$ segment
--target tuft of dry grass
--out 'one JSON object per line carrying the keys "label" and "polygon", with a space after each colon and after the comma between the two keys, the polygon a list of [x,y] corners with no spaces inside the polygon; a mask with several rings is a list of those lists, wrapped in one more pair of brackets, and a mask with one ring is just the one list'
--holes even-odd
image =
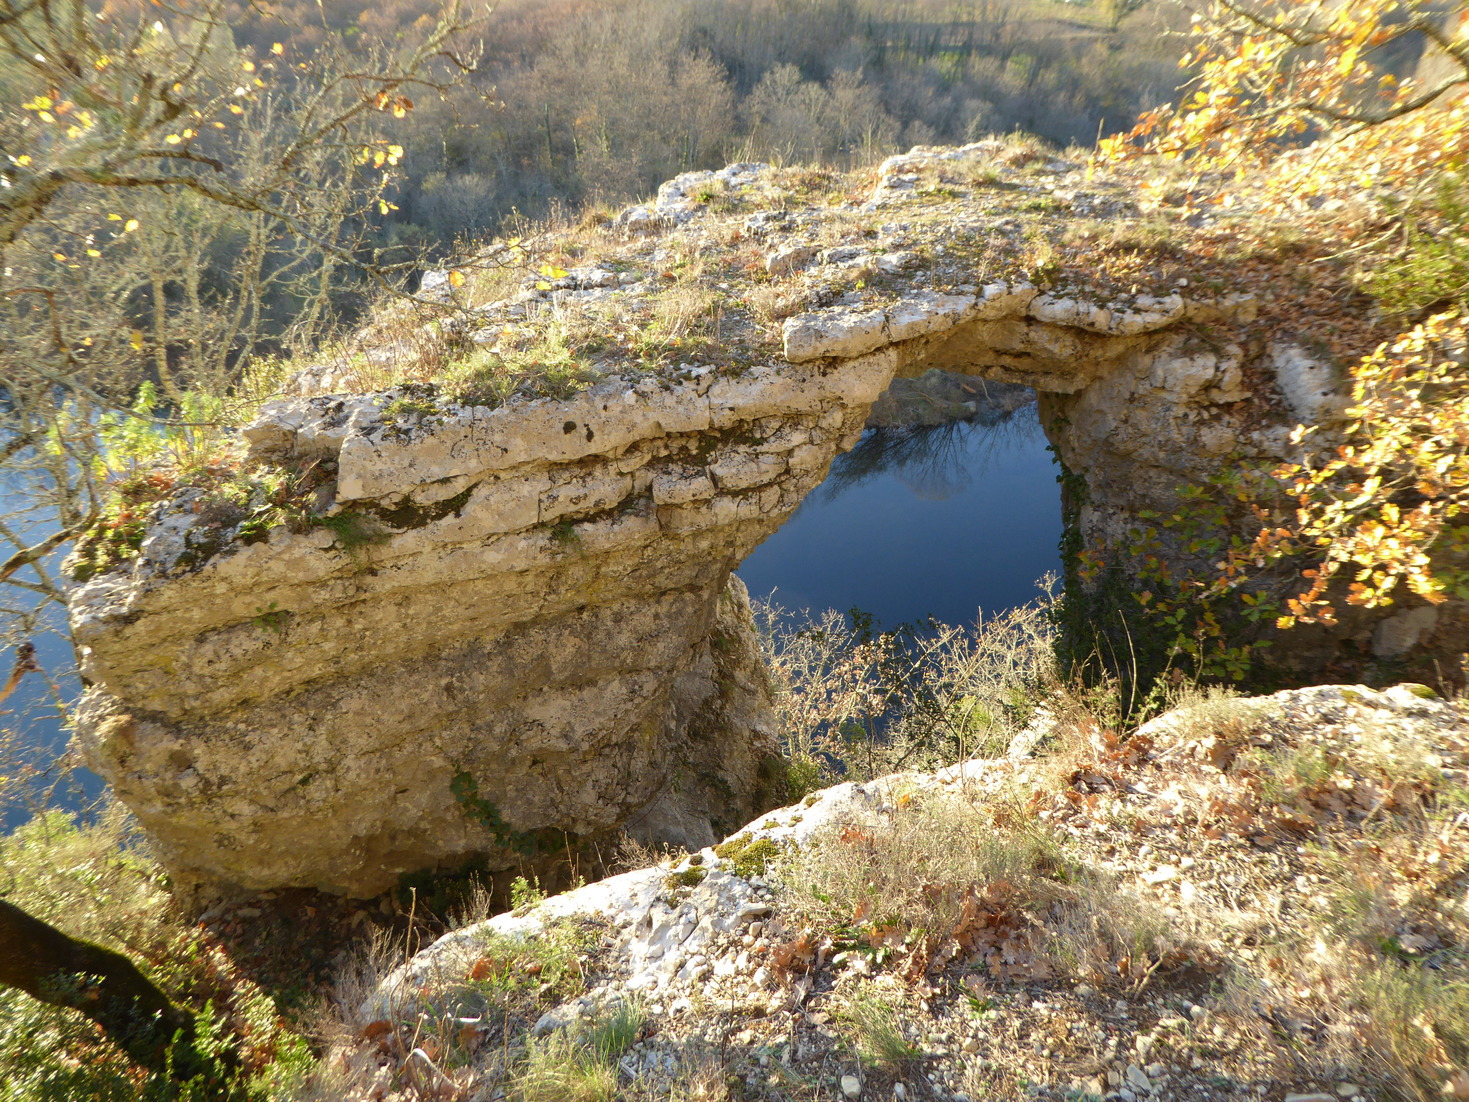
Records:
{"label": "tuft of dry grass", "polygon": [[1194,934],[1070,854],[1061,836],[1036,816],[1036,808],[1020,790],[981,801],[962,794],[896,791],[890,809],[883,815],[835,826],[778,865],[796,912],[830,932],[835,943],[849,952],[863,954],[914,982],[951,964],[977,968],[998,979],[1026,981],[1068,976],[1096,984],[1135,987],[1160,967],[1208,959]]}
{"label": "tuft of dry grass", "polygon": [[972,630],[939,623],[876,633],[836,612],[791,614],[772,602],[757,603],[753,609],[771,675],[777,711],[790,759],[818,766],[822,778],[866,779],[901,769],[934,768],[969,758],[1001,756],[1032,719],[1042,698],[1059,690],[1047,598],[977,622]]}

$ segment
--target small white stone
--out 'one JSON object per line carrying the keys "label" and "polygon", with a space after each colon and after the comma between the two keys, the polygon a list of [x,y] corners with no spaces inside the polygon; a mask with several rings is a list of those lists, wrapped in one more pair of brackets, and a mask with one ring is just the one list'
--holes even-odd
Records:
{"label": "small white stone", "polygon": [[847,1098],[851,1099],[855,1099],[859,1097],[861,1093],[861,1082],[856,1076],[848,1074],[841,1077],[840,1084],[843,1095]]}

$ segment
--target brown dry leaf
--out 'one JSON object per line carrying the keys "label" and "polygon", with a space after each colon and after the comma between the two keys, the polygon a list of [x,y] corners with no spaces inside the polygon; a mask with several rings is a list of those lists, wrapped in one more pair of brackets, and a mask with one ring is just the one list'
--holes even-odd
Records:
{"label": "brown dry leaf", "polygon": [[487,978],[494,970],[495,962],[487,956],[480,956],[469,969],[469,979],[476,981],[481,981]]}
{"label": "brown dry leaf", "polygon": [[874,836],[853,826],[848,825],[843,827],[839,835],[839,840],[846,844],[855,845],[870,846],[874,841]]}
{"label": "brown dry leaf", "polygon": [[810,970],[815,959],[815,949],[816,939],[813,931],[807,929],[795,938],[772,947],[769,958],[772,968],[783,977],[787,978],[794,973],[804,973]]}
{"label": "brown dry leaf", "polygon": [[387,1020],[375,1020],[362,1028],[358,1035],[359,1039],[365,1041],[375,1041],[393,1030],[393,1024]]}
{"label": "brown dry leaf", "polygon": [[457,1033],[458,1044],[466,1051],[472,1054],[478,1050],[487,1036],[489,1031],[485,1026],[475,1023],[462,1026]]}

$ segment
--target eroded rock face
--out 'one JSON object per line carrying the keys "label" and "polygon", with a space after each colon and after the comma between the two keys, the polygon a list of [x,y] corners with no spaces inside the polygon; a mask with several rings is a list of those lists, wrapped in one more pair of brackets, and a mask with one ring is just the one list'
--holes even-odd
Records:
{"label": "eroded rock face", "polygon": [[[160,513],[136,563],[79,587],[70,608],[91,689],[78,714],[85,757],[141,819],[180,880],[250,888],[302,885],[362,895],[391,886],[402,873],[478,859],[502,866],[559,830],[582,839],[629,827],[653,839],[697,846],[757,812],[768,795],[760,766],[779,750],[734,568],[818,484],[839,448],[850,447],[894,374],[918,375],[933,365],[1083,394],[1164,372],[1169,381],[1147,393],[1155,421],[1178,420],[1192,398],[1217,402],[1229,371],[1182,356],[1176,335],[1115,333],[1097,311],[1064,310],[1064,323],[1036,318],[1034,289],[990,284],[962,296],[921,294],[858,318],[840,311],[794,319],[785,332],[801,363],[768,363],[729,378],[707,368],[658,379],[610,379],[571,399],[490,408],[447,406],[400,421],[384,413],[394,394],[277,402],[245,433],[257,458],[336,465],[335,504],[318,527],[216,552],[199,566],[190,503]],[[1180,390],[1181,364],[1215,388]]]}
{"label": "eroded rock face", "polygon": [[500,868],[561,832],[592,839],[623,828],[656,840],[702,846],[772,799],[770,761],[779,749],[743,588],[730,572],[819,481],[841,441],[853,439],[893,368],[890,354],[856,364],[758,371],[730,380],[705,371],[677,380],[605,383],[571,400],[495,410],[451,409],[412,425],[384,421],[385,397],[281,403],[247,433],[261,455],[337,462],[335,519],[302,534],[276,528],[265,542],[233,547],[193,566],[188,507],[159,519],[137,561],[77,588],[70,607],[91,690],[79,709],[79,744],[149,831],[182,881],[249,889],[298,884],[363,895],[394,885],[401,873],[480,859]]}
{"label": "eroded rock face", "polygon": [[[727,366],[677,364],[656,373],[616,373],[569,399],[516,400],[494,409],[404,390],[278,400],[245,433],[255,460],[331,470],[306,531],[278,527],[258,543],[204,529],[192,489],[155,509],[138,558],[76,589],[71,616],[90,689],[79,711],[78,738],[87,759],[137,814],[181,882],[250,888],[304,885],[363,895],[391,886],[402,873],[478,860],[501,869],[553,838],[594,839],[621,829],[696,848],[757,813],[773,796],[767,763],[779,748],[743,592],[730,573],[821,481],[835,454],[852,446],[889,381],[938,369],[1039,390],[1043,424],[1065,463],[1088,487],[1078,520],[1087,545],[1118,545],[1141,516],[1174,508],[1179,487],[1205,481],[1233,457],[1289,459],[1289,428],[1302,416],[1326,423],[1342,409],[1331,371],[1294,343],[1244,342],[1257,305],[1244,294],[1135,293],[1106,299],[1042,289],[1021,278],[982,280],[957,260],[941,271],[917,262],[921,243],[907,222],[881,226],[873,246],[818,247],[818,209],[737,214],[720,241],[759,240],[762,274],[810,282],[809,308],[784,320],[778,343],[753,338]],[[603,311],[651,294],[672,251],[656,238],[677,233],[686,253],[713,247],[700,188],[757,188],[769,170],[744,165],[668,184],[655,207],[633,211],[618,225],[647,272],[590,266],[477,311],[462,336],[490,348],[507,323],[584,300]],[[1398,656],[1449,631],[1463,610],[1357,629],[1364,649]],[[942,151],[889,161],[864,212],[901,204],[917,163]],[[898,282],[868,292],[864,276],[832,300],[824,285],[851,264]],[[297,385],[307,395],[348,377],[316,371]]]}

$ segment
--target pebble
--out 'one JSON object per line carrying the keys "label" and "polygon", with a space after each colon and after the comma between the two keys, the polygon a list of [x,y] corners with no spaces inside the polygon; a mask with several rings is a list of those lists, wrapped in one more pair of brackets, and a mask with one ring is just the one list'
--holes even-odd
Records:
{"label": "pebble", "polygon": [[1324,1092],[1310,1092],[1312,1093],[1292,1094],[1287,1094],[1282,1102],[1337,1102],[1336,1095]]}
{"label": "pebble", "polygon": [[848,1074],[841,1077],[840,1084],[842,1093],[846,1098],[855,1099],[859,1097],[861,1093],[861,1082],[856,1076]]}
{"label": "pebble", "polygon": [[1337,1085],[1336,1090],[1339,1096],[1345,1098],[1349,1098],[1362,1094],[1362,1089],[1359,1084],[1348,1082],[1342,1082]]}
{"label": "pebble", "polygon": [[1128,1084],[1135,1089],[1144,1093],[1152,1093],[1152,1084],[1147,1074],[1135,1064],[1129,1064],[1126,1070],[1125,1077]]}

